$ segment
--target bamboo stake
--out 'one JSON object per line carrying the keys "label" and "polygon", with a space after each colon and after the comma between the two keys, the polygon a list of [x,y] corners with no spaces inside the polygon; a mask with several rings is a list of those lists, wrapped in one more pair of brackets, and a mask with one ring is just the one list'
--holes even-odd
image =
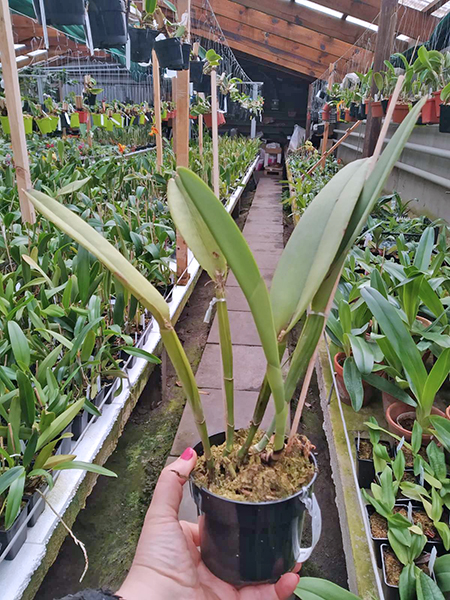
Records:
{"label": "bamboo stake", "polygon": [[[201,113],[198,117],[198,129],[199,149],[199,153],[201,158],[203,158],[204,148],[204,117]],[[200,91],[199,96],[202,100],[203,99],[205,98],[205,94],[201,92]]]}
{"label": "bamboo stake", "polygon": [[211,72],[211,106],[212,128],[212,140],[213,162],[213,190],[216,196],[220,199],[219,159],[218,125],[218,110],[217,87],[217,74],[214,68]]}
{"label": "bamboo stake", "polygon": [[156,131],[156,143],[157,165],[158,172],[161,172],[163,161],[162,129],[161,102],[160,77],[160,71],[159,62],[155,50],[152,50],[152,57],[153,82],[154,98],[155,123]]}
{"label": "bamboo stake", "polygon": [[325,155],[320,158],[306,173],[307,174],[302,175],[302,180],[307,176],[311,175],[311,174],[321,163],[323,159],[325,159],[337,149],[340,145],[362,122],[362,119],[353,124],[339,140],[333,145],[331,149],[326,152]]}
{"label": "bamboo stake", "polygon": [[0,48],[5,94],[11,133],[11,140],[16,170],[16,176],[22,221],[33,224],[37,221],[34,208],[26,196],[25,190],[32,188],[27,147],[17,66],[11,19],[8,0],[1,0],[0,9]]}

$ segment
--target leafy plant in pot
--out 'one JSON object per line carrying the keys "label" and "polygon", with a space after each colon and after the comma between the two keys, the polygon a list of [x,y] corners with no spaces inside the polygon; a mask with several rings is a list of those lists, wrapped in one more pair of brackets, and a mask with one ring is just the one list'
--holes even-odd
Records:
{"label": "leafy plant in pot", "polygon": [[130,20],[134,15],[136,18],[136,22],[130,24],[128,29],[131,45],[131,60],[135,62],[149,63],[151,59],[151,55],[158,32],[157,26],[154,15],[157,8],[157,0],[144,0],[143,9],[141,13],[134,4],[134,11],[130,16]]}
{"label": "leafy plant in pot", "polygon": [[89,106],[95,106],[97,100],[97,96],[103,92],[103,88],[97,87],[97,83],[95,79],[90,75],[86,75],[84,79],[84,87],[83,92],[86,104]]}
{"label": "leafy plant in pot", "polygon": [[[57,201],[38,191],[29,191],[29,197],[38,210],[98,258],[115,276],[153,315],[159,325],[162,339],[192,408],[201,441],[202,455],[191,480],[192,490],[202,516],[201,546],[203,560],[216,575],[235,584],[273,581],[310,555],[312,548],[301,550],[299,544],[305,511],[314,514],[314,542],[318,538],[320,527],[319,509],[311,490],[317,471],[309,442],[292,431],[287,447],[285,443],[285,428],[289,405],[297,384],[311,363],[325,323],[325,313],[332,297],[346,256],[375,202],[413,127],[420,105],[392,138],[380,159],[362,159],[344,167],[310,204],[292,235],[276,269],[270,294],[242,234],[222,204],[202,180],[186,169],[179,168],[177,178],[169,182],[168,199],[173,217],[187,243],[215,283],[224,382],[227,429],[219,438],[209,437],[199,393],[190,365],[170,320],[169,308],[159,293],[107,240]],[[231,268],[249,304],[267,361],[267,369],[249,429],[235,432],[233,398],[232,351],[224,284],[228,264]],[[308,314],[285,380],[281,370],[281,360],[286,348],[286,337],[311,304],[313,310]],[[272,394],[275,406],[275,420],[264,435],[257,432]],[[276,484],[270,492],[263,486],[268,477]],[[280,476],[289,469],[289,478]]]}
{"label": "leafy plant in pot", "polygon": [[160,67],[175,70],[184,70],[189,69],[189,62],[191,50],[191,44],[185,39],[187,35],[187,19],[189,19],[189,15],[185,14],[180,22],[178,22],[177,10],[175,5],[168,0],[163,0],[165,4],[175,15],[175,21],[171,22],[165,17],[160,9],[157,9],[155,15],[159,28],[164,31],[166,37],[155,42],[154,48],[159,61]]}
{"label": "leafy plant in pot", "polygon": [[444,413],[433,406],[436,394],[449,374],[450,370],[450,348],[444,349],[429,374],[426,370],[421,355],[397,308],[377,290],[370,287],[361,288],[361,294],[379,325],[385,336],[389,346],[390,353],[394,353],[397,359],[401,364],[411,391],[414,400],[417,404],[415,408],[401,402],[396,402],[390,405],[386,413],[386,417],[390,431],[411,440],[413,425],[416,418],[425,433],[423,443],[429,443],[433,434],[430,418],[432,414],[444,417]]}

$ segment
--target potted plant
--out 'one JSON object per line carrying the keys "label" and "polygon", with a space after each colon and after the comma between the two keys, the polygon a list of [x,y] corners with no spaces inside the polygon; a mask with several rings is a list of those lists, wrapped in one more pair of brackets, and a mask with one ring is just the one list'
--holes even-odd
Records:
{"label": "potted plant", "polygon": [[[83,26],[84,24],[85,10],[85,4],[84,0],[73,0],[68,3],[63,3],[59,0],[44,0],[44,6],[47,26],[61,26],[76,25]],[[42,23],[40,4],[40,0],[33,0],[33,5],[37,20],[41,25]]]}
{"label": "potted plant", "polygon": [[96,105],[97,97],[104,89],[97,87],[97,83],[95,79],[90,75],[86,75],[84,79],[84,87],[83,91],[84,99],[87,105],[91,107]]}
{"label": "potted plant", "polygon": [[160,29],[164,31],[166,38],[155,42],[154,48],[159,60],[160,67],[175,70],[183,70],[189,68],[189,62],[191,46],[187,41],[183,41],[187,35],[186,23],[182,22],[178,23],[177,10],[173,3],[168,0],[164,0],[165,5],[175,14],[175,22],[172,22],[165,18],[159,8],[155,15]]}
{"label": "potted plant", "polygon": [[[275,272],[270,295],[244,238],[223,205],[204,182],[189,170],[180,168],[176,179],[169,182],[168,195],[169,205],[177,227],[200,262],[214,281],[221,325],[219,329],[222,357],[227,420],[227,431],[217,436],[209,437],[198,390],[190,365],[170,320],[169,307],[154,287],[100,234],[61,203],[38,191],[27,193],[36,208],[99,259],[114,274],[115,278],[151,312],[159,325],[162,339],[192,408],[199,433],[202,455],[191,480],[192,492],[204,518],[200,543],[204,562],[217,576],[234,583],[272,581],[311,554],[312,548],[300,551],[298,545],[299,528],[307,510],[318,516],[318,505],[311,495],[316,469],[309,441],[293,432],[286,447],[285,432],[288,404],[315,351],[323,330],[327,308],[347,253],[376,201],[392,168],[399,156],[421,108],[419,104],[392,138],[384,152],[382,161],[363,159],[345,166],[319,194],[305,212],[299,224],[294,230]],[[268,364],[249,430],[234,432],[232,381],[229,374],[232,361],[224,283],[228,264],[231,268],[249,304]],[[252,453],[252,462],[261,474],[268,469],[283,469],[292,456],[297,456],[303,470],[291,469],[288,489],[272,490],[270,499],[250,483],[245,486],[248,493],[239,492],[238,474],[245,474],[249,464],[248,453],[253,444],[266,408],[273,393],[276,417],[265,435],[258,434]],[[287,334],[312,304],[312,310],[308,315],[285,380],[282,375],[280,359],[284,352]],[[219,515],[224,524],[216,536],[213,524]],[[261,452],[268,450],[272,460],[267,463],[261,460]],[[249,516],[258,525],[256,531],[247,520]],[[245,521],[245,536],[239,532]],[[315,528],[314,543],[320,532]]]}
{"label": "potted plant", "polygon": [[89,0],[88,13],[92,37],[93,47],[103,49],[122,47],[126,44],[128,35],[127,24],[127,12],[125,0]]}
{"label": "potted plant", "polygon": [[441,101],[440,107],[439,126],[439,131],[443,133],[450,133],[450,81],[442,90],[440,95]]}
{"label": "potted plant", "polygon": [[151,60],[151,55],[158,32],[157,26],[154,15],[157,8],[157,0],[145,0],[142,12],[138,11],[136,6],[134,12],[130,13],[130,17],[137,17],[136,22],[130,24],[128,29],[131,43],[131,60],[140,63],[149,63]]}

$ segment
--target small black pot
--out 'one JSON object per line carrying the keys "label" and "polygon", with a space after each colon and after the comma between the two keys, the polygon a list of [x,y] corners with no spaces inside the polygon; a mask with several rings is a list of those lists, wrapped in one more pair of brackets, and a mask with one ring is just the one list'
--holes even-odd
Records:
{"label": "small black pot", "polygon": [[450,133],[450,105],[440,104],[440,109],[439,132],[444,133]]}
{"label": "small black pot", "polygon": [[382,99],[381,102],[382,108],[384,115],[386,115],[389,101],[388,99]]}
{"label": "small black pot", "polygon": [[[55,454],[59,454],[66,455],[70,454],[72,445],[73,435],[71,437],[65,438],[59,441],[55,447]],[[69,424],[64,430],[61,435],[67,433],[73,433],[72,428],[73,423]]]}
{"label": "small black pot", "polygon": [[[356,436],[355,442],[357,465],[358,482],[360,488],[370,488],[371,484],[375,479],[376,474],[375,472],[374,463],[372,459],[360,459],[358,452],[358,439]],[[392,448],[390,443],[382,441],[380,442],[388,446],[388,452],[392,457]],[[364,438],[358,438],[362,441]],[[363,441],[366,441],[365,437]]]}
{"label": "small black pot", "polygon": [[[84,0],[72,0],[69,2],[61,2],[61,0],[44,0],[45,13],[46,17],[46,23],[53,26],[60,25],[84,25],[85,5]],[[34,11],[39,24],[42,24],[40,6],[39,0],[33,0]]]}
{"label": "small black pot", "polygon": [[[0,530],[0,555],[2,553],[16,535],[19,529],[24,523],[28,515],[28,507],[26,504],[22,509],[12,527],[6,531],[1,529]],[[15,540],[13,544],[5,558],[7,561],[13,560],[21,549],[27,538],[27,528],[25,525],[21,532]]]}
{"label": "small black pot", "polygon": [[174,70],[187,70],[189,69],[190,61],[190,57],[191,49],[192,47],[190,43],[183,43],[182,45],[182,49],[183,63],[181,67],[182,68],[177,68]]}
{"label": "small black pot", "polygon": [[89,106],[95,106],[96,104],[97,99],[97,95],[89,93],[84,95],[84,102]]}
{"label": "small black pot", "polygon": [[194,87],[199,84],[201,84],[204,78],[203,70],[205,61],[190,61],[190,80],[194,85]]}
{"label": "small black pot", "polygon": [[206,96],[210,96],[211,94],[211,77],[208,75],[204,75],[202,81],[194,86],[197,92],[201,92],[205,94]]}
{"label": "small black pot", "polygon": [[339,112],[340,119],[341,121],[345,121],[345,109],[340,109],[340,114]]}
{"label": "small black pot", "polygon": [[366,105],[363,103],[359,104],[358,113],[357,117],[361,120],[362,120],[366,119],[367,115],[366,112]]}
{"label": "small black pot", "polygon": [[358,118],[359,114],[359,109],[358,105],[354,102],[352,102],[350,106],[350,116],[353,118]]}
{"label": "small black pot", "polygon": [[88,424],[89,416],[88,412],[84,408],[74,419],[72,423],[72,431],[73,435],[72,440],[77,441],[81,436]]}
{"label": "small black pot", "polygon": [[380,547],[380,555],[382,567],[382,583],[384,599],[387,600],[399,600],[400,596],[399,595],[399,587],[391,585],[387,583],[387,578],[384,559],[384,550],[390,547],[386,544],[382,544]]}
{"label": "small black pot", "polygon": [[126,5],[124,0],[90,0],[89,5],[89,18],[93,44],[95,48],[106,49],[124,46],[128,40]]}
{"label": "small black pot", "polygon": [[[375,554],[377,562],[377,566],[382,569],[381,546],[388,544],[388,538],[376,538],[370,533],[375,549]],[[370,527],[370,517],[376,512],[373,506],[369,505],[365,506],[369,522]]]}
{"label": "small black pot", "polygon": [[[30,528],[34,527],[40,515],[44,512],[45,508],[45,502],[41,495],[36,490],[33,494],[24,498],[28,501],[28,515],[35,509],[27,524]],[[46,487],[42,487],[40,491],[43,492]]]}
{"label": "small black pot", "polygon": [[172,70],[181,70],[184,66],[184,60],[181,43],[179,38],[168,38],[154,42],[154,47],[161,68],[168,68]]}
{"label": "small black pot", "polygon": [[148,28],[140,29],[133,27],[128,28],[131,44],[131,59],[133,62],[144,63],[149,63],[151,60],[151,55],[155,42],[155,40],[159,32]]}
{"label": "small black pot", "polygon": [[[308,486],[289,498],[270,502],[256,503],[235,501],[224,498],[196,485],[192,477],[190,481],[190,489],[198,510],[200,525],[200,542],[202,559],[211,572],[224,581],[236,586],[276,582],[282,574],[293,569],[297,562],[302,562],[310,556],[311,548],[304,555],[300,547],[305,511],[318,510],[318,514],[313,517],[313,525],[320,525],[320,512],[312,490],[317,474],[317,465],[315,459],[311,454],[311,459],[316,468],[316,473]],[[225,440],[225,433],[220,433],[209,437],[211,445],[221,445]],[[201,442],[194,447],[198,455],[203,454],[203,447]]]}
{"label": "small black pot", "polygon": [[337,110],[336,106],[332,106],[330,109],[330,115],[329,120],[330,124],[335,124],[337,121]]}

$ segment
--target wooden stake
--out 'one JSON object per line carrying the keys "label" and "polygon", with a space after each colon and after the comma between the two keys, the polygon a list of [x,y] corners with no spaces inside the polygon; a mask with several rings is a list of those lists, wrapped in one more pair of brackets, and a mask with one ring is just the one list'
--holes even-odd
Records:
{"label": "wooden stake", "polygon": [[[199,151],[200,157],[203,157],[204,147],[204,118],[203,114],[202,114],[198,116],[198,133],[199,147]],[[205,94],[201,92],[200,91],[199,96],[201,99],[205,99]]]}
{"label": "wooden stake", "polygon": [[162,127],[161,104],[160,77],[160,71],[159,62],[155,50],[152,50],[152,57],[153,79],[154,100],[155,122],[155,126],[157,131],[156,136],[157,170],[161,172],[163,161]]}
{"label": "wooden stake", "polygon": [[[322,170],[325,166],[327,149],[329,133],[329,129],[330,125],[328,121],[325,124],[324,133],[322,141],[322,158],[320,163]],[[329,75],[327,85],[329,90],[333,83],[335,68],[335,63],[330,63],[329,68]]]}
{"label": "wooden stake", "polygon": [[[397,20],[398,0],[381,0],[381,8],[378,22],[379,26],[377,35],[373,66],[373,71],[378,72],[384,69],[384,60],[388,60],[394,49],[395,33]],[[373,117],[370,105],[366,123],[366,127],[363,150],[363,157],[368,157],[372,155],[381,130],[381,117]],[[377,89],[374,80],[371,87],[371,94],[374,95]]]}
{"label": "wooden stake", "polygon": [[213,162],[213,190],[216,196],[220,199],[220,189],[219,166],[219,153],[218,130],[218,109],[217,86],[217,74],[214,68],[211,73],[211,106],[212,128],[212,140]]}
{"label": "wooden stake", "polygon": [[[189,167],[189,134],[190,124],[189,117],[190,107],[189,84],[189,70],[182,70],[177,73],[176,92],[176,115],[175,119],[176,127],[175,149],[177,161],[177,166]],[[185,285],[189,280],[189,273],[187,272],[188,262],[188,249],[185,242],[177,231],[177,274],[178,284]],[[178,0],[177,6],[180,17],[187,12],[190,17],[191,0]],[[188,23],[187,27],[188,31],[190,26],[188,17]]]}
{"label": "wooden stake", "polygon": [[18,75],[11,19],[8,0],[1,0],[0,7],[0,48],[5,94],[11,133],[11,140],[16,170],[16,176],[22,221],[32,224],[36,223],[36,218],[34,209],[24,191],[31,188],[31,180],[22,108],[21,96]]}
{"label": "wooden stake", "polygon": [[321,163],[323,159],[325,159],[339,147],[340,145],[362,122],[361,119],[353,124],[339,140],[333,145],[331,149],[326,152],[324,156],[319,159],[306,173],[307,174],[302,175],[302,180],[307,176],[312,174],[312,173]]}

